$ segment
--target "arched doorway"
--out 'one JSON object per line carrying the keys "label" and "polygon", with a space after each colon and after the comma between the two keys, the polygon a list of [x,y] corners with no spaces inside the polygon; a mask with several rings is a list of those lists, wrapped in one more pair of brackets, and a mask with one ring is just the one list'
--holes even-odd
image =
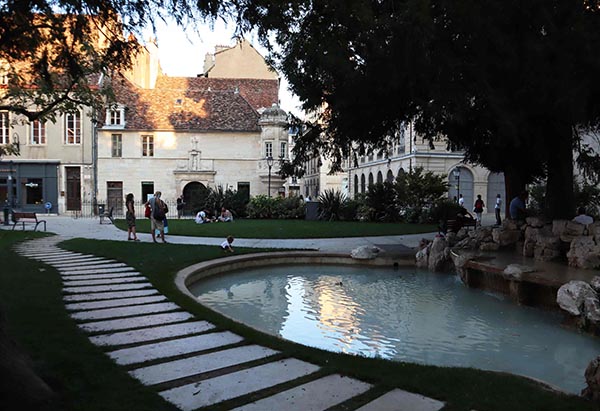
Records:
{"label": "arched doorway", "polygon": [[473,190],[474,184],[474,178],[472,172],[467,167],[460,165],[462,166],[457,166],[451,169],[448,175],[449,188],[448,193],[449,198],[452,199],[460,194],[463,195],[465,207],[468,210],[473,210],[474,196]]}
{"label": "arched doorway", "polygon": [[382,184],[383,182],[383,176],[381,171],[378,171],[377,176],[377,182],[378,184]]}
{"label": "arched doorway", "polygon": [[368,178],[368,184],[369,190],[370,188],[374,183],[374,178],[372,172],[370,172]]}
{"label": "arched doorway", "polygon": [[206,199],[208,195],[208,188],[201,183],[197,182],[189,182],[183,189],[183,195],[185,204],[184,209],[184,215],[194,215],[201,209],[205,208]]}
{"label": "arched doorway", "polygon": [[394,176],[392,171],[390,170],[388,170],[386,180],[389,183],[393,183],[394,181]]}
{"label": "arched doorway", "polygon": [[[488,212],[494,212],[494,208],[496,203],[496,198],[499,193],[502,200],[503,208],[507,204],[507,200],[505,194],[505,181],[503,173],[490,173],[488,177],[487,188],[487,204],[488,206],[486,210]],[[501,210],[502,215],[504,210]]]}
{"label": "arched doorway", "polygon": [[365,188],[366,184],[365,180],[365,176],[363,173],[361,176],[361,193],[365,194]]}
{"label": "arched doorway", "polygon": [[356,198],[359,192],[359,180],[358,175],[355,175],[354,178],[354,197]]}

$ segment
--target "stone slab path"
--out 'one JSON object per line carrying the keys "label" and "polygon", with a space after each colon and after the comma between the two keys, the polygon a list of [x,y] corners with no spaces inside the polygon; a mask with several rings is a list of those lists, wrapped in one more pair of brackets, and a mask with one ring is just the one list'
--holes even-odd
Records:
{"label": "stone slab path", "polygon": [[[324,411],[368,392],[373,387],[368,383],[336,374],[324,375],[319,366],[294,358],[282,358],[281,353],[270,348],[247,343],[241,336],[225,330],[217,330],[213,324],[195,317],[167,299],[133,268],[113,260],[61,250],[56,245],[64,238],[55,236],[30,241],[16,245],[15,250],[23,256],[43,262],[57,269],[63,280],[63,299],[67,310],[80,329],[87,333],[92,343],[106,350],[106,355],[118,364],[128,368],[123,370],[145,385],[154,387],[160,396],[185,411],[200,409],[210,410],[211,406],[235,399],[239,405],[235,411],[258,411],[279,410]],[[427,397],[395,389],[361,406],[357,411],[437,411],[444,407],[444,403]]]}

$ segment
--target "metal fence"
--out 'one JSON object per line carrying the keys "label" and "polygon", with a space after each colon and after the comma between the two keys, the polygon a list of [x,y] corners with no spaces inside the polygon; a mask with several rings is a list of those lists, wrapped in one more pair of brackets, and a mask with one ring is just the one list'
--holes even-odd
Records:
{"label": "metal fence", "polygon": [[[126,213],[125,200],[120,200],[116,201],[112,200],[104,200],[100,199],[95,201],[82,201],[80,210],[67,210],[65,214],[70,215],[75,218],[94,218],[96,217],[105,211],[109,212],[112,206],[113,209],[113,216],[116,218],[124,218]],[[168,209],[167,218],[177,218],[176,200],[163,200],[167,205]],[[134,203],[135,213],[137,218],[144,218],[145,202],[137,200]],[[184,217],[188,218],[192,217],[191,212],[184,210]]]}

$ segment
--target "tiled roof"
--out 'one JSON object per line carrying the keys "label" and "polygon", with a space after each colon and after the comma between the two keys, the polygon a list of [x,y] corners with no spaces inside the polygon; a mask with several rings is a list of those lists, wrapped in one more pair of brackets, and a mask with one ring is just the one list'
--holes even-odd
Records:
{"label": "tiled roof", "polygon": [[[261,101],[270,101],[273,90],[277,91],[277,87],[273,88],[272,81],[236,79],[219,80],[202,78],[189,78],[160,76],[154,89],[145,89],[139,88],[120,76],[112,81],[117,103],[125,106],[126,129],[147,130],[158,130],[173,129],[180,130],[259,131],[257,107],[250,104],[250,99],[256,104]],[[262,91],[267,89],[272,93],[266,93]]]}

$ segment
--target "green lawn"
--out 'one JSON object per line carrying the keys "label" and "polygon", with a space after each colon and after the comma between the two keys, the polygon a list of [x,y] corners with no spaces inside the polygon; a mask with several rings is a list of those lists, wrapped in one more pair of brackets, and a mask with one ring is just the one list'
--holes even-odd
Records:
{"label": "green lawn", "polygon": [[[398,235],[425,233],[437,231],[437,227],[433,225],[393,223],[308,221],[302,220],[263,220],[241,219],[237,220],[232,223],[223,223],[197,224],[192,220],[187,219],[179,220],[171,218],[168,222],[169,235],[195,236],[204,237],[225,237],[230,234],[237,238],[270,238],[275,239],[352,237]],[[136,231],[150,233],[150,220],[145,218],[137,218]],[[116,220],[116,226],[127,231],[126,220]]]}
{"label": "green lawn", "polygon": [[[231,330],[242,335],[248,340],[280,350],[286,355],[293,356],[321,365],[324,372],[338,372],[363,379],[376,385],[376,389],[368,395],[375,396],[393,387],[398,387],[447,401],[446,410],[570,410],[585,411],[594,409],[591,404],[576,397],[560,395],[547,391],[528,380],[511,375],[468,369],[435,367],[335,354],[294,344],[256,331],[218,315],[178,292],[173,283],[176,271],[193,263],[224,256],[216,247],[84,240],[76,239],[63,243],[64,248],[117,259],[137,268],[165,295],[198,317],[215,323],[219,328]],[[166,403],[155,393],[129,377],[123,368],[116,366],[102,354],[102,350],[92,345],[66,314],[61,298],[61,287],[58,273],[53,269],[15,255],[10,249],[10,245],[33,234],[27,233],[0,232],[0,258],[12,269],[0,271],[0,307],[7,317],[11,333],[31,356],[38,371],[60,395],[60,403],[42,410],[174,410],[173,406]],[[236,248],[237,253],[260,251]],[[220,407],[211,407],[211,411],[220,411]]]}

